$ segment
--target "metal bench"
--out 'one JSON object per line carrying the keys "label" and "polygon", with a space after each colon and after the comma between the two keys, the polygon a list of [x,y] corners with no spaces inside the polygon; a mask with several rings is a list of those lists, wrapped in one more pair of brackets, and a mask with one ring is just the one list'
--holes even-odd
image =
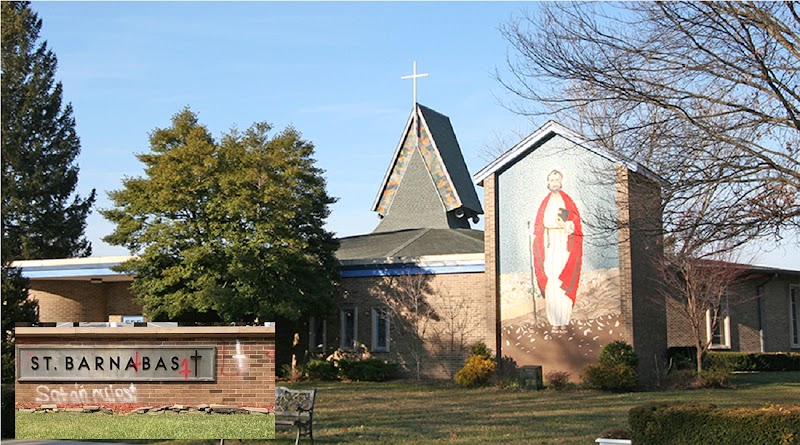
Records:
{"label": "metal bench", "polygon": [[289,425],[297,428],[297,432],[295,444],[298,445],[301,436],[309,436],[311,442],[313,445],[313,412],[317,389],[305,390],[294,390],[284,387],[276,387],[275,408],[274,412],[275,420],[275,425]]}

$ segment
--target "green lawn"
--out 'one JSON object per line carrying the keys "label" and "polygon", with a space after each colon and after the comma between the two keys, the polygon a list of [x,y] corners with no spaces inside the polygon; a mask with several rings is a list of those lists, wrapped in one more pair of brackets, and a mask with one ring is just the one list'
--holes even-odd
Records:
{"label": "green lawn", "polygon": [[152,415],[148,414],[89,414],[65,412],[51,413],[17,413],[15,417],[16,423],[15,430],[17,439],[140,439],[209,439],[230,438],[274,439],[274,417],[270,415],[240,414],[211,414],[161,413]]}
{"label": "green lawn", "polygon": [[[587,391],[558,392],[544,391],[520,392],[490,388],[466,389],[449,385],[419,384],[404,382],[370,383],[319,383],[290,385],[297,388],[315,387],[319,389],[315,414],[315,439],[324,444],[408,443],[421,444],[459,443],[464,444],[484,443],[509,444],[592,444],[603,430],[617,426],[627,427],[627,413],[630,408],[651,402],[710,402],[722,407],[739,406],[761,406],[765,404],[800,404],[800,372],[786,373],[738,374],[734,379],[737,389],[671,391],[616,394]],[[291,435],[280,427],[276,435],[278,439],[288,439]]]}
{"label": "green lawn", "polygon": [[[522,444],[591,444],[606,428],[627,426],[627,413],[630,408],[652,402],[710,402],[722,407],[743,406],[759,407],[765,404],[800,404],[800,372],[740,374],[734,377],[735,389],[669,391],[617,394],[578,390],[561,392],[548,390],[524,392],[491,388],[465,389],[449,384],[400,381],[381,383],[338,383],[320,382],[287,385],[296,388],[319,388],[315,413],[315,439],[321,444],[438,444],[442,443],[465,444],[483,443]],[[59,431],[84,431],[90,419],[98,419],[105,429],[96,437],[113,438],[141,437],[180,437],[162,432],[186,430],[192,438],[218,438],[224,430],[224,437],[250,438],[263,437],[244,433],[254,426],[250,422],[268,418],[270,425],[260,432],[271,432],[272,416],[234,415],[182,415],[162,416],[174,422],[187,420],[189,424],[161,424],[155,422],[161,415],[113,416],[59,413],[55,414],[17,414],[17,437],[25,429],[25,437],[67,437]],[[284,427],[276,431],[277,443],[293,442],[293,433]],[[152,424],[153,429],[144,436],[140,424],[127,424],[130,418]],[[204,442],[174,441],[171,445],[196,444]]]}

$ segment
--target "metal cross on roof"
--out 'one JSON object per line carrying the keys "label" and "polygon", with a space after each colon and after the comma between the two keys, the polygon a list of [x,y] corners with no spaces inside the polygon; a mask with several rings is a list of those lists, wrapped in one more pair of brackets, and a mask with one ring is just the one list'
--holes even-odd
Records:
{"label": "metal cross on roof", "polygon": [[425,77],[429,75],[428,73],[418,74],[416,66],[416,61],[413,62],[413,75],[403,76],[402,75],[401,79],[413,79],[413,102],[412,106],[416,108],[417,98],[417,85],[416,87],[417,78]]}

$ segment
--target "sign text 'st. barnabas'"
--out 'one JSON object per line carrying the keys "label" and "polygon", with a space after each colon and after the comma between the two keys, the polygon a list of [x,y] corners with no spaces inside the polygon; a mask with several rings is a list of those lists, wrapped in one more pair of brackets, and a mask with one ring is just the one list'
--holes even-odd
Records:
{"label": "sign text 'st. barnabas'", "polygon": [[216,352],[214,346],[182,347],[140,347],[132,346],[101,348],[97,347],[60,347],[22,346],[18,349],[18,381],[211,381],[215,380],[215,364]]}

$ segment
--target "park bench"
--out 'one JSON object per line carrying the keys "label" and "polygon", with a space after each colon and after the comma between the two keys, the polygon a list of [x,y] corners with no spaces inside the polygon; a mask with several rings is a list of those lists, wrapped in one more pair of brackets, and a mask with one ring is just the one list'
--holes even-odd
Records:
{"label": "park bench", "polygon": [[317,389],[305,390],[294,390],[284,387],[276,387],[275,408],[274,412],[275,420],[275,425],[289,425],[297,428],[297,432],[295,444],[298,445],[301,436],[309,436],[311,442],[313,445],[313,413],[315,400]]}

